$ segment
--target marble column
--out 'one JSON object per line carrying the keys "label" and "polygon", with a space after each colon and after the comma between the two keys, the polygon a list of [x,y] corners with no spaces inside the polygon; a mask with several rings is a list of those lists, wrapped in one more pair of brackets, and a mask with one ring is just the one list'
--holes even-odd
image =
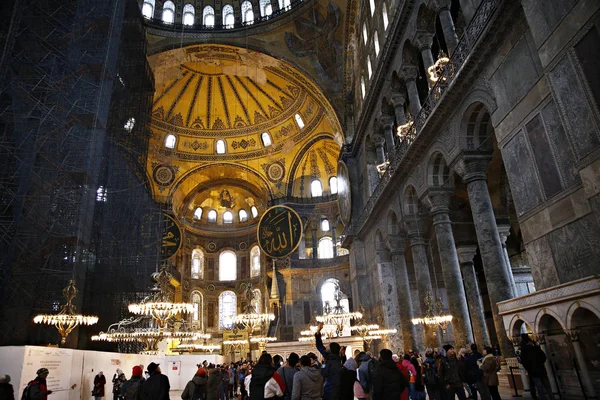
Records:
{"label": "marble column", "polygon": [[484,312],[484,308],[479,288],[478,281],[474,266],[473,259],[476,253],[477,246],[465,245],[461,245],[457,247],[457,254],[459,259],[463,280],[464,287],[467,298],[468,305],[475,342],[481,350],[485,346],[491,346],[491,343],[485,320]]}
{"label": "marble column", "polygon": [[384,147],[385,143],[385,139],[382,134],[377,134],[373,136],[374,146],[375,144],[376,159],[377,165],[379,165],[385,163],[386,159],[385,154],[385,149]]}
{"label": "marble column", "polygon": [[498,311],[497,303],[512,298],[513,291],[510,282],[505,264],[504,255],[489,193],[486,180],[486,172],[490,157],[483,155],[469,155],[463,154],[453,167],[461,176],[466,185],[478,242],[479,249],[481,254],[494,321],[495,328],[502,355],[506,357],[514,357],[514,349],[506,333],[503,320]]}
{"label": "marble column", "polygon": [[576,329],[572,329],[565,332],[570,341],[571,341],[579,369],[580,375],[586,392],[587,398],[597,398],[596,395],[593,382],[590,376],[585,357],[581,348],[579,340],[579,335],[580,331]]}
{"label": "marble column", "polygon": [[314,225],[312,228],[312,237],[313,259],[318,259],[318,246],[317,233],[317,229]]}
{"label": "marble column", "polygon": [[452,192],[444,189],[433,189],[428,192],[427,201],[429,202],[435,230],[446,291],[448,299],[449,309],[453,317],[452,322],[452,326],[455,339],[455,346],[463,346],[474,341],[470,324],[465,291],[463,286],[462,279],[452,228],[449,212],[449,204]]}
{"label": "marble column", "polygon": [[386,150],[388,154],[388,158],[393,154],[395,150],[394,137],[394,130],[393,117],[389,116],[382,116],[380,119],[382,126],[383,135],[385,140]]}
{"label": "marble column", "polygon": [[505,265],[509,279],[513,291],[512,298],[517,297],[517,289],[512,270],[512,268],[508,254],[506,243],[507,239],[510,234],[510,225],[503,225],[499,224],[501,225],[497,225],[498,233],[499,233],[504,255]]}
{"label": "marble column", "polygon": [[397,333],[388,337],[388,345],[395,351],[402,350],[407,338],[402,336],[402,315],[405,311],[401,307],[399,302],[400,290],[396,285],[397,280],[396,271],[393,260],[386,259],[386,255],[379,253],[377,265],[379,279],[379,283],[381,290],[381,299],[383,318],[386,327],[397,329]]}
{"label": "marble column", "polygon": [[404,78],[406,83],[409,102],[409,109],[412,115],[415,120],[421,109],[421,105],[420,101],[417,87],[416,82],[416,78],[418,75],[418,68],[415,66],[406,66],[402,68],[402,74]]}
{"label": "marble column", "polygon": [[337,218],[332,221],[333,224],[330,225],[331,235],[332,235],[333,249],[333,256],[336,257],[337,257],[337,234],[336,230],[337,226]]}
{"label": "marble column", "polygon": [[[435,64],[434,58],[431,49],[433,42],[433,34],[426,32],[418,32],[415,37],[415,43],[417,46],[421,55],[426,75],[428,73],[428,69]],[[428,84],[431,88],[432,84],[429,79],[427,79]]]}
{"label": "marble column", "polygon": [[[404,223],[407,229],[408,237],[410,243],[416,279],[417,289],[421,314],[427,309],[424,301],[427,292],[431,293],[432,297],[434,294],[430,274],[427,255],[427,247],[424,239],[425,227],[427,221],[426,217],[419,215],[413,215],[404,217]],[[428,325],[424,327],[425,345],[429,347],[441,347],[441,335],[438,334],[438,329]]]}
{"label": "marble column", "polygon": [[306,252],[305,235],[303,231],[302,235],[298,248],[298,255],[299,259],[305,259],[306,257]]}
{"label": "marble column", "polygon": [[556,378],[554,372],[554,370],[551,364],[550,358],[548,357],[549,353],[547,348],[545,334],[538,334],[534,333],[532,336],[533,340],[538,342],[541,349],[547,356],[545,364],[545,368],[548,376],[553,394],[558,394],[559,392],[556,382]]}
{"label": "marble column", "polygon": [[443,32],[445,42],[449,52],[449,56],[452,55],[459,42],[459,40],[455,30],[455,26],[453,20],[450,9],[450,0],[438,0],[439,8],[438,6],[437,13],[439,17]]}
{"label": "marble column", "polygon": [[396,279],[395,283],[398,296],[399,309],[401,329],[404,347],[403,351],[414,350],[418,349],[419,344],[417,340],[415,327],[412,322],[414,315],[409,282],[405,254],[405,250],[406,238],[402,235],[388,235],[386,242],[389,248]]}
{"label": "marble column", "polygon": [[394,112],[397,124],[400,126],[406,124],[407,122],[404,106],[407,97],[403,94],[395,94],[391,97],[394,107]]}

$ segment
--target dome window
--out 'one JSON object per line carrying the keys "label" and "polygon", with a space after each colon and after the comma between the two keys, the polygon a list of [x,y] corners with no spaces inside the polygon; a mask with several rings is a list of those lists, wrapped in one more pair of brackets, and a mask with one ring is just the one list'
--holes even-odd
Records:
{"label": "dome window", "polygon": [[230,29],[234,27],[235,21],[233,6],[229,4],[228,4],[223,7],[222,11],[223,19],[223,24],[225,28]]}
{"label": "dome window", "polygon": [[384,2],[382,6],[382,13],[384,30],[387,30],[387,28],[389,24],[388,16],[387,12],[387,8],[385,2]]}
{"label": "dome window", "polygon": [[214,8],[211,6],[205,6],[203,10],[203,25],[210,28],[214,27],[215,21],[215,15]]}
{"label": "dome window", "polygon": [[271,146],[272,142],[271,137],[269,133],[266,132],[261,134],[261,139],[264,146],[265,147],[267,147]]}
{"label": "dome window", "polygon": [[216,141],[216,153],[219,154],[225,154],[226,152],[226,145],[224,140],[222,139],[220,139]]}
{"label": "dome window", "polygon": [[231,211],[226,211],[223,215],[223,223],[228,224],[232,224],[233,222],[233,215]]}
{"label": "dome window", "polygon": [[208,222],[215,223],[217,220],[217,214],[216,210],[210,210],[208,213]]}
{"label": "dome window", "polygon": [[375,12],[375,0],[369,0],[371,16],[373,17]]}
{"label": "dome window", "polygon": [[193,5],[188,3],[184,6],[183,11],[183,25],[188,26],[193,26],[195,21],[195,10]]}
{"label": "dome window", "polygon": [[245,25],[249,25],[253,24],[254,20],[254,13],[252,8],[252,4],[251,2],[246,0],[241,5],[242,21]]}
{"label": "dome window", "polygon": [[248,215],[246,211],[247,210],[241,209],[239,212],[239,220],[240,222],[244,222],[248,221]]}
{"label": "dome window", "polygon": [[165,147],[170,149],[174,149],[175,148],[177,139],[175,135],[171,134],[168,134],[165,139]]}
{"label": "dome window", "polygon": [[168,24],[172,24],[174,23],[175,11],[175,6],[173,2],[169,0],[165,2],[163,8],[162,19],[163,23]]}
{"label": "dome window", "polygon": [[155,5],[155,0],[144,0],[144,2],[142,6],[142,14],[145,18],[150,19],[154,18],[153,17]]}
{"label": "dome window", "polygon": [[362,31],[364,44],[366,45],[368,41],[368,31],[366,23],[363,24],[363,29]]}
{"label": "dome window", "polygon": [[291,0],[280,0],[278,1],[280,9],[281,10],[286,11],[290,9],[291,7]]}
{"label": "dome window", "polygon": [[378,37],[377,30],[376,32],[375,30],[373,39],[374,44],[374,48],[376,56],[377,57],[380,51],[380,49]]}
{"label": "dome window", "polygon": [[230,250],[226,250],[221,253],[219,257],[219,281],[233,281],[237,279],[237,258],[235,253]]}
{"label": "dome window", "polygon": [[313,180],[311,183],[311,196],[314,197],[318,197],[322,196],[322,185],[320,181],[318,180]]}
{"label": "dome window", "polygon": [[194,219],[200,220],[202,216],[203,212],[203,209],[200,207],[198,207],[194,212]]}
{"label": "dome window", "polygon": [[219,329],[231,329],[234,325],[233,321],[233,317],[237,314],[237,299],[235,293],[231,291],[226,291],[221,293],[219,297]]}
{"label": "dome window", "polygon": [[295,114],[295,119],[297,124],[300,129],[303,129],[305,125],[303,120],[300,114]]}
{"label": "dome window", "polygon": [[124,129],[129,133],[131,133],[134,128],[136,120],[134,120],[136,119],[132,117],[128,119],[124,126]]}
{"label": "dome window", "polygon": [[258,210],[256,206],[252,206],[251,208],[251,212],[254,219],[255,218],[258,216]]}
{"label": "dome window", "polygon": [[327,236],[325,237],[324,237],[319,240],[318,249],[318,258],[321,259],[328,259],[333,258],[333,242],[331,238]]}
{"label": "dome window", "polygon": [[261,14],[263,17],[267,17],[271,15],[272,13],[272,4],[271,6],[270,0],[260,0],[260,10]]}
{"label": "dome window", "polygon": [[370,56],[368,56],[367,59],[367,66],[369,80],[372,76],[372,66],[370,58]]}
{"label": "dome window", "polygon": [[330,177],[329,180],[330,194],[337,194],[338,190],[337,177],[333,176],[334,177]]}
{"label": "dome window", "polygon": [[321,220],[321,231],[324,232],[328,232],[330,229],[330,227],[328,219],[325,219]]}
{"label": "dome window", "polygon": [[366,87],[365,83],[364,78],[365,77],[361,76],[361,91],[362,99],[364,99],[366,94]]}

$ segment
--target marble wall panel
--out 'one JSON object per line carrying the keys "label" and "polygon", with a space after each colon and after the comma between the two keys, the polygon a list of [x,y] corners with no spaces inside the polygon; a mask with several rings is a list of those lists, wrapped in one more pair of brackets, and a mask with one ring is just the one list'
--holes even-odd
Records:
{"label": "marble wall panel", "polygon": [[560,179],[549,142],[539,114],[526,124],[526,129],[536,163],[539,175],[546,198],[551,197],[558,193],[562,190]]}
{"label": "marble wall panel", "polygon": [[572,8],[576,4],[578,0],[548,0],[544,1],[534,0],[523,0],[522,5],[537,47],[540,47]]}
{"label": "marble wall panel", "polygon": [[600,35],[597,28],[594,25],[585,35],[580,42],[576,44],[574,49],[591,93],[595,100],[597,106],[600,107],[600,74],[597,73],[600,71],[600,46],[598,45],[600,42]]}
{"label": "marble wall panel", "polygon": [[530,262],[531,271],[535,284],[537,290],[545,289],[559,284],[560,283],[551,249],[548,243],[547,235],[537,240],[531,242],[526,245],[526,250],[528,258]]}

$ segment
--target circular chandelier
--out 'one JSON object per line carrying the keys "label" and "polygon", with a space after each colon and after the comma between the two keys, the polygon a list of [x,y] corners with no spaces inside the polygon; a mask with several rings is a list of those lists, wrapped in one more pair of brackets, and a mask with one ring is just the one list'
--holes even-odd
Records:
{"label": "circular chandelier", "polygon": [[413,318],[411,322],[415,325],[424,325],[439,326],[445,334],[448,325],[453,319],[452,315],[448,314],[443,314],[443,305],[440,299],[434,300],[429,291],[426,294],[424,302],[427,308],[425,314],[420,318]]}
{"label": "circular chandelier", "polygon": [[448,64],[450,60],[444,52],[440,52],[436,61],[433,65],[428,68],[429,80],[433,83],[440,81],[440,83],[445,83],[448,81],[448,77],[444,75],[444,70]]}
{"label": "circular chandelier", "polygon": [[278,339],[274,337],[262,336],[258,336],[250,338],[250,342],[253,343],[258,343],[260,351],[264,351],[266,349],[266,345],[271,342],[273,342],[277,340]]}
{"label": "circular chandelier", "polygon": [[74,280],[70,280],[68,285],[63,290],[63,294],[66,300],[66,302],[57,314],[41,314],[34,317],[33,322],[37,324],[41,324],[54,325],[61,337],[61,345],[65,346],[68,335],[79,325],[95,325],[98,321],[98,317],[94,316],[87,316],[76,313],[76,308],[72,303],[76,297],[78,292]]}
{"label": "circular chandelier", "polygon": [[240,324],[251,333],[256,329],[259,328],[268,323],[275,320],[275,315],[271,313],[258,313],[254,304],[254,302],[256,295],[250,282],[245,291],[245,295],[247,302],[244,313],[235,315],[232,319],[233,324]]}
{"label": "circular chandelier", "polygon": [[341,336],[345,327],[349,325],[351,320],[360,320],[363,316],[361,312],[350,312],[340,303],[344,299],[344,295],[337,284],[336,286],[333,299],[335,303],[334,307],[327,301],[324,306],[324,315],[316,315],[316,321],[325,325],[333,325],[336,329],[336,336]]}
{"label": "circular chandelier", "polygon": [[172,351],[181,353],[182,352],[205,352],[212,353],[221,349],[221,345],[201,344],[180,344],[176,347],[172,348]]}

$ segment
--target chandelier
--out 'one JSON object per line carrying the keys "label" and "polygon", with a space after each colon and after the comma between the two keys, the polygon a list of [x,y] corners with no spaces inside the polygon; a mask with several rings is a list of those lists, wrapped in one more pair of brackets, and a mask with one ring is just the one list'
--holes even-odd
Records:
{"label": "chandelier", "polygon": [[398,126],[397,131],[396,133],[398,137],[400,137],[402,141],[407,140],[412,140],[412,138],[410,134],[413,126],[414,122],[411,116],[409,114],[406,119],[408,120],[405,124]]}
{"label": "chandelier", "polygon": [[441,83],[446,83],[448,80],[448,76],[444,75],[444,70],[448,64],[450,60],[444,52],[440,51],[438,58],[434,64],[428,68],[429,79],[431,83],[435,83],[439,81]]}
{"label": "chandelier", "polygon": [[193,344],[189,343],[187,344],[179,344],[178,346],[171,349],[174,352],[182,353],[183,352],[207,352],[211,354],[215,351],[221,350],[221,345],[201,344]]}
{"label": "chandelier", "polygon": [[422,318],[415,318],[411,320],[414,325],[424,325],[439,326],[442,330],[445,334],[448,325],[452,320],[452,315],[448,314],[443,314],[443,305],[440,299],[434,300],[432,297],[430,292],[428,291],[425,297],[426,312]]}
{"label": "chandelier", "polygon": [[68,335],[79,325],[95,325],[98,321],[98,317],[94,316],[87,316],[79,314],[76,314],[76,307],[72,303],[76,297],[78,292],[76,288],[74,280],[70,280],[68,285],[63,290],[63,294],[67,302],[63,305],[58,314],[41,314],[36,316],[33,320],[34,323],[41,324],[54,325],[61,337],[61,345],[65,346]]}
{"label": "chandelier", "polygon": [[316,316],[316,321],[325,325],[333,325],[336,329],[336,336],[341,336],[344,328],[349,325],[351,320],[358,320],[362,318],[362,313],[358,312],[352,312],[346,311],[346,309],[341,303],[345,296],[342,292],[337,284],[336,285],[333,299],[335,303],[333,307],[329,301],[326,301],[323,308],[324,314]]}
{"label": "chandelier", "polygon": [[245,291],[245,295],[247,303],[243,314],[235,315],[232,319],[233,324],[240,324],[251,333],[256,329],[261,327],[267,323],[274,321],[275,315],[271,313],[258,313],[254,305],[256,295],[252,287],[252,283],[249,283]]}
{"label": "chandelier", "polygon": [[265,350],[268,343],[273,342],[277,340],[278,339],[274,337],[262,336],[258,336],[250,338],[250,342],[253,343],[258,343],[259,347],[259,349],[261,352]]}

